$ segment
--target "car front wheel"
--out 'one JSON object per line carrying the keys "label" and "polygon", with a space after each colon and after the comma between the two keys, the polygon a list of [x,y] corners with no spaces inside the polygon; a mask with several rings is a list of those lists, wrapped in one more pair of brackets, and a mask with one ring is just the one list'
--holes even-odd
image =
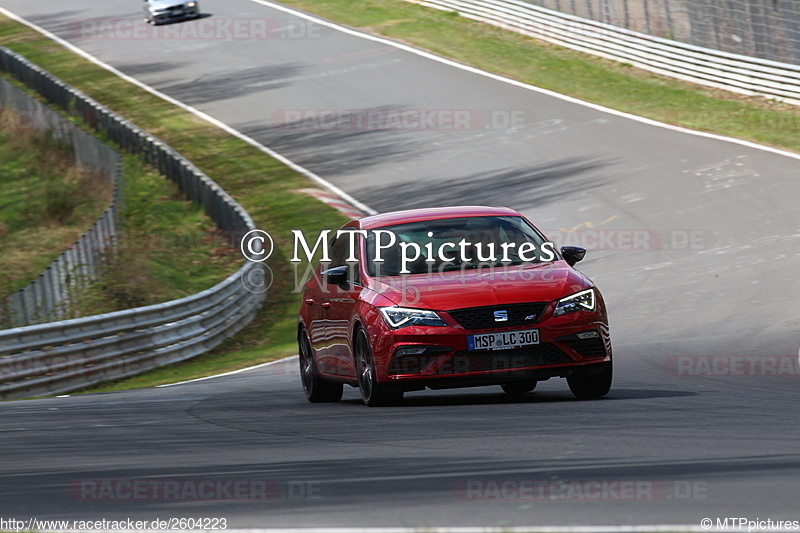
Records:
{"label": "car front wheel", "polygon": [[613,366],[611,361],[595,364],[580,370],[567,377],[567,381],[570,389],[575,396],[580,399],[585,399],[601,397],[605,395],[609,392],[611,386],[613,374]]}
{"label": "car front wheel", "polygon": [[357,371],[358,371],[358,384],[362,399],[365,404],[370,407],[392,405],[402,402],[403,392],[395,393],[386,391],[379,382],[378,384],[374,360],[368,338],[365,331],[360,328],[356,332],[354,339],[354,353]]}

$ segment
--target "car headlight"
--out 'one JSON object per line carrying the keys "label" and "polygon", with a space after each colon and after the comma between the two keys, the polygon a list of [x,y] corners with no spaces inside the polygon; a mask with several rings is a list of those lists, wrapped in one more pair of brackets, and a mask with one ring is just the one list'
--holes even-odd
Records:
{"label": "car headlight", "polygon": [[558,316],[578,311],[594,311],[596,302],[593,289],[587,289],[561,299],[557,302],[556,307],[554,312],[554,316]]}
{"label": "car headlight", "polygon": [[394,307],[381,307],[379,309],[385,321],[390,328],[397,329],[404,327],[416,325],[425,326],[447,326],[444,321],[435,311],[408,308]]}
{"label": "car headlight", "polygon": [[194,2],[188,2],[187,5],[189,7],[193,7],[197,4]]}

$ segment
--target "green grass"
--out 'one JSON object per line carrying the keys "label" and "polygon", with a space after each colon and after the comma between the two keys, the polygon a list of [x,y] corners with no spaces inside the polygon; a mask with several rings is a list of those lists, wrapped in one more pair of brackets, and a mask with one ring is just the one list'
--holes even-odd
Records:
{"label": "green grass", "polygon": [[0,130],[0,232],[0,300],[25,286],[43,270],[101,215],[111,200],[113,185],[107,177],[86,171],[76,165],[70,146],[46,133],[15,129],[14,124],[22,124],[10,118],[11,110],[4,110],[4,128]]}
{"label": "green grass", "polygon": [[454,14],[423,7],[401,0],[286,0],[282,3],[319,15],[333,21],[418,47],[475,67],[543,88],[622,111],[681,126],[745,139],[800,152],[800,108],[759,97],[749,97],[687,83],[654,74],[620,63],[604,60],[463,18]]}
{"label": "green grass", "polygon": [[[340,226],[347,219],[337,211],[297,190],[310,187],[307,179],[254,148],[194,116],[132,85],[83,59],[22,25],[0,18],[0,42],[159,137],[198,166],[244,206],[259,227],[269,232],[275,240],[276,249],[269,261],[275,280],[266,305],[260,310],[252,324],[208,354],[185,363],[165,367],[139,377],[95,387],[91,391],[102,391],[146,387],[223,372],[272,360],[296,353],[296,314],[301,299],[294,290],[294,275],[288,260],[291,255],[292,229],[301,229],[311,235]],[[179,285],[186,263],[209,261],[208,255],[200,254],[178,262],[166,260],[161,275]],[[134,190],[126,201],[132,206],[138,193]],[[142,207],[140,215],[147,218],[150,208]],[[141,195],[153,194],[143,189]]]}
{"label": "green grass", "polygon": [[[218,235],[214,224],[201,208],[183,199],[176,186],[168,182],[133,155],[124,157],[123,204],[120,214],[123,221],[120,251],[108,257],[99,281],[73,289],[68,315],[62,318],[74,318],[159,303],[199,292],[212,286],[237,270],[241,261],[235,250]],[[113,183],[107,176],[87,171],[76,164],[71,147],[48,132],[13,129],[0,129],[0,281],[0,299],[26,285],[48,266],[57,256],[76,241],[106,209],[112,200]],[[22,122],[12,120],[7,109],[4,124],[11,127]]]}
{"label": "green grass", "polygon": [[199,206],[184,199],[175,185],[169,182],[135,156],[125,155],[124,207],[122,211],[124,230],[119,236],[119,247],[104,266],[102,278],[79,293],[76,316],[104,313],[159,303],[190,295],[212,287],[237,270],[241,264],[240,255],[219,234],[214,223]]}

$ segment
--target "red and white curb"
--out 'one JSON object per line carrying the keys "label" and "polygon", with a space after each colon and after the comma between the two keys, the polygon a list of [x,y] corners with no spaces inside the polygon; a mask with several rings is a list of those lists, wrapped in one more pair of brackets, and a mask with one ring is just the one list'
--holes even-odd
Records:
{"label": "red and white curb", "polygon": [[336,209],[352,220],[363,218],[369,214],[350,203],[341,197],[320,189],[301,189],[298,191],[307,194]]}

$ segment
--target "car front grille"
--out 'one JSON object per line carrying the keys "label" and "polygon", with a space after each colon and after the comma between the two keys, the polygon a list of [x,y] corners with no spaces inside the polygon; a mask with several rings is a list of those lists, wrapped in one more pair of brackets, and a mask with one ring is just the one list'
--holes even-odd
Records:
{"label": "car front grille", "polygon": [[464,350],[456,352],[439,369],[438,374],[450,374],[468,372],[506,370],[545,365],[572,363],[576,362],[552,343],[543,343],[538,345],[526,346],[514,349],[487,351],[472,351]]}
{"label": "car front grille", "polygon": [[[470,330],[497,329],[497,328],[516,327],[534,324],[539,320],[547,305],[546,301],[529,303],[468,308],[447,311],[463,328]],[[497,321],[496,311],[502,316],[503,310],[508,319],[504,321]]]}

